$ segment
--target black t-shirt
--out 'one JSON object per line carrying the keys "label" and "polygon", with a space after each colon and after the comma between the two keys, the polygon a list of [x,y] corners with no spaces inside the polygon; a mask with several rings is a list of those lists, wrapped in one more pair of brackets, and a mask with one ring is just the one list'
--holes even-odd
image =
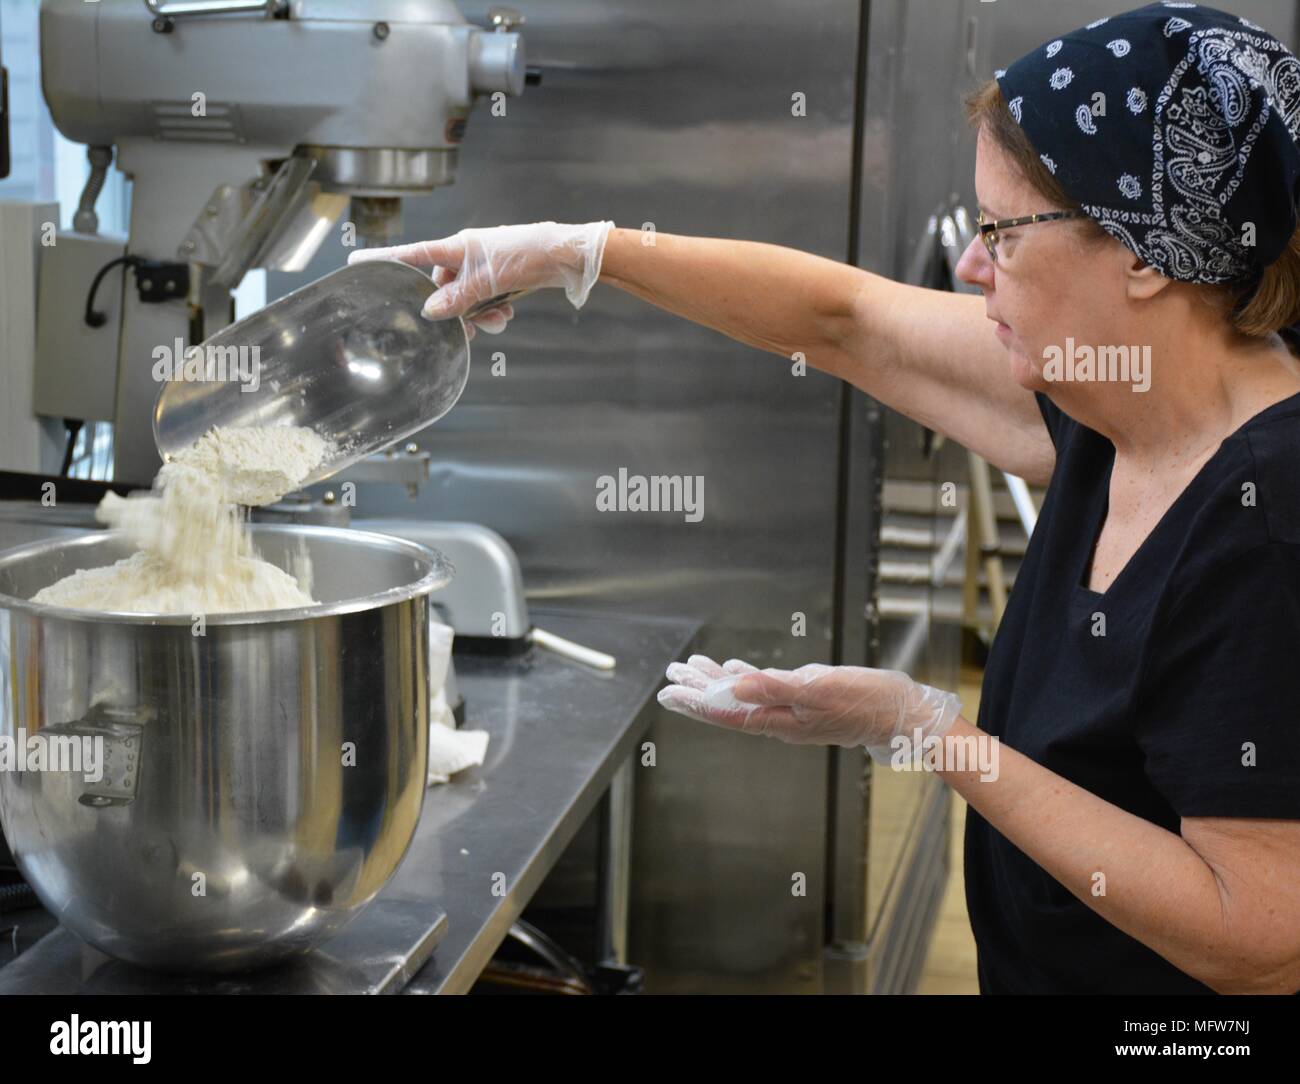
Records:
{"label": "black t-shirt", "polygon": [[[1088,567],[1106,507],[1114,450],[1109,440],[1068,417],[1042,394],[1036,396],[1058,455],[1038,522],[989,655],[977,724],[1003,743],[1111,803],[1177,834],[1181,817],[1300,818],[1300,394],[1284,400],[1258,414],[1221,444],[1103,594],[1085,587]],[[982,993],[1207,993],[1211,990],[1096,914],[970,808],[965,837],[966,896],[977,947]]]}

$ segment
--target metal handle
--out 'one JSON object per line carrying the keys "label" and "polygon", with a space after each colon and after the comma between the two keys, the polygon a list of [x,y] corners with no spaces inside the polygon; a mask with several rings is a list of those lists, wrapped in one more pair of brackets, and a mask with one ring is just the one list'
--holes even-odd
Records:
{"label": "metal handle", "polygon": [[248,13],[263,13],[268,17],[279,15],[287,9],[287,0],[170,0],[144,0],[145,5],[153,16],[163,18],[171,18],[217,14]]}
{"label": "metal handle", "polygon": [[528,288],[501,294],[479,303],[462,315],[463,319],[470,320],[488,309],[501,304],[527,295],[533,292],[533,288]]}
{"label": "metal handle", "polygon": [[247,215],[240,221],[228,243],[225,257],[210,278],[211,283],[234,289],[250,268],[258,265],[260,256],[281,227],[292,218],[291,212],[310,196],[309,185],[317,164],[316,158],[296,156],[287,158],[274,175],[255,184],[256,193]]}
{"label": "metal handle", "polygon": [[548,649],[558,655],[600,670],[613,670],[616,666],[616,658],[606,653],[576,643],[558,635],[533,626],[528,635],[530,642],[542,648]]}

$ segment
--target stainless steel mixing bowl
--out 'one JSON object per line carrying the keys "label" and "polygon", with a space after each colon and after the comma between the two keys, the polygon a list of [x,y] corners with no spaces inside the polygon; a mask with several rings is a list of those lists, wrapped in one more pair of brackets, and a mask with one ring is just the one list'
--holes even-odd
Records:
{"label": "stainless steel mixing bowl", "polygon": [[316,608],[207,617],[202,628],[189,616],[104,614],[32,604],[33,593],[76,569],[108,565],[131,551],[127,542],[108,532],[44,541],[0,554],[0,739],[58,735],[101,739],[106,773],[100,782],[87,782],[85,772],[0,771],[0,820],[19,867],[46,907],[74,933],[111,956],[160,971],[239,970],[304,952],[336,932],[373,898],[396,870],[415,832],[425,792],[429,698],[429,592],[448,582],[453,570],[428,548],[386,536],[333,528],[265,525],[252,528],[264,558],[290,571],[304,551],[312,563]]}

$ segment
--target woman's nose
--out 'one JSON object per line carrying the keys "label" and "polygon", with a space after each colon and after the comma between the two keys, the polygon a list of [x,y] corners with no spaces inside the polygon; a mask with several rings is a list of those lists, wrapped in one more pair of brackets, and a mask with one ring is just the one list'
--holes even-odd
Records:
{"label": "woman's nose", "polygon": [[981,238],[977,235],[967,247],[958,262],[955,271],[958,279],[967,284],[978,288],[992,290],[994,285],[994,265]]}

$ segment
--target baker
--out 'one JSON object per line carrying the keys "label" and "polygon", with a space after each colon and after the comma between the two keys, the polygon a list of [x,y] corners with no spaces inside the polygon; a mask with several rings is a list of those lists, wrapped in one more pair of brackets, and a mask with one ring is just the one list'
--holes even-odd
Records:
{"label": "baker", "polygon": [[[978,234],[956,269],[981,297],[920,289],[779,246],[639,232],[605,222],[468,229],[445,239],[358,254],[353,258],[393,257],[431,270],[437,284],[427,315],[447,318],[506,291],[557,285],[579,307],[598,280],[789,360],[796,354],[1033,483],[1051,483],[987,664],[977,725],[962,717],[958,698],[893,671],[812,665],[785,672],[699,657],[671,666],[663,705],[710,723],[793,742],[864,746],[884,764],[912,745],[997,743],[996,773],[940,757],[934,767],[968,802],[964,875],[983,992],[1294,992],[1300,989],[1300,372],[1284,329],[1300,320],[1300,254],[1296,202],[1300,165],[1300,62],[1264,28],[1199,4],[1161,3],[1090,24],[1026,54],[968,100],[977,135]],[[1146,388],[1121,379],[1052,380],[1045,364],[1071,341],[1096,349],[1150,348]],[[479,329],[499,332],[514,313],[506,303],[476,318]]]}

